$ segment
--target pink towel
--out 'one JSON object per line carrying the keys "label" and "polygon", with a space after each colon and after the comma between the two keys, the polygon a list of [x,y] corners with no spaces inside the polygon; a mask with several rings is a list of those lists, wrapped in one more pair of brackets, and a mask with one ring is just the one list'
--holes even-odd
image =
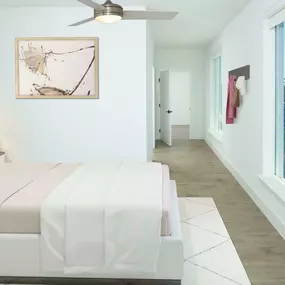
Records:
{"label": "pink towel", "polygon": [[226,118],[226,124],[234,124],[237,112],[235,107],[232,107],[232,102],[234,94],[235,81],[236,77],[234,76],[230,76],[228,86],[228,96],[227,101]]}

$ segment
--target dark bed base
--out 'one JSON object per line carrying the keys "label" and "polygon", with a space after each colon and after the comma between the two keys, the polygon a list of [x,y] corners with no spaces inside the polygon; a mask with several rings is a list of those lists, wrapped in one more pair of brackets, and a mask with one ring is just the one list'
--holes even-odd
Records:
{"label": "dark bed base", "polygon": [[46,278],[32,277],[0,277],[0,284],[28,284],[59,285],[115,285],[171,285],[181,285],[181,280],[142,280],[120,279],[103,279],[81,278],[56,278],[50,277]]}

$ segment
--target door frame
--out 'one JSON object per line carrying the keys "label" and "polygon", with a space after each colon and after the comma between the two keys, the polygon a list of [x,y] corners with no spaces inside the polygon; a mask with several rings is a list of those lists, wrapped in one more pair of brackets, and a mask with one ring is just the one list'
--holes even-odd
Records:
{"label": "door frame", "polygon": [[162,95],[162,86],[165,93],[160,98],[160,119],[161,133],[160,131],[161,140],[165,142],[168,146],[172,146],[172,110],[170,113],[171,107],[171,100],[170,96],[171,92],[171,72],[170,70],[160,71],[160,92]]}
{"label": "door frame", "polygon": [[190,95],[189,101],[190,105],[189,130],[189,139],[191,139],[191,132],[192,112],[192,74],[191,69],[181,68],[174,68],[168,69],[164,68],[162,69],[156,68],[155,77],[155,107],[154,105],[155,113],[155,139],[160,141],[161,137],[159,131],[160,128],[161,130],[161,122],[160,118],[161,116],[160,111],[161,113],[160,106],[159,108],[161,94],[160,91],[160,72],[164,71],[175,72],[185,72],[189,73],[190,77],[189,79],[190,85],[190,92],[189,97]]}
{"label": "door frame", "polygon": [[157,67],[155,77],[155,117],[156,121],[155,128],[155,135],[156,140],[160,140],[161,139],[161,135],[159,131],[161,128],[161,117],[160,100],[161,96],[160,87],[160,73],[163,71],[167,71],[170,69],[158,69]]}

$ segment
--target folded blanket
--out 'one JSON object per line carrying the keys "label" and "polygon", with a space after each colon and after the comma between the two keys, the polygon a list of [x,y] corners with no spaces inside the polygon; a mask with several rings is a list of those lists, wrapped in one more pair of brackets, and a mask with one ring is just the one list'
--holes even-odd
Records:
{"label": "folded blanket", "polygon": [[123,273],[151,274],[155,273],[159,253],[162,211],[162,165],[155,163],[120,163],[104,165],[85,165],[81,166],[59,185],[49,196],[45,201],[41,213],[41,265],[43,273],[64,273],[70,275],[74,275],[98,273]]}

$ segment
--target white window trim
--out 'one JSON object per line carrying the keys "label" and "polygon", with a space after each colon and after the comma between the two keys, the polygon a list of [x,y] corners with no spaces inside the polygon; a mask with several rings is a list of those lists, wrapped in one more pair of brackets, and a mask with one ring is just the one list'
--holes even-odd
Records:
{"label": "white window trim", "polygon": [[283,202],[285,201],[285,180],[280,178],[276,176],[270,176],[268,177],[261,175],[259,178],[273,193],[277,198]]}
{"label": "white window trim", "polygon": [[[213,77],[214,71],[214,66],[213,64],[214,60],[215,60],[220,57],[222,58],[222,53],[218,52],[220,53],[217,53],[210,58],[210,127],[208,131],[217,141],[221,142],[223,137],[223,130],[222,132],[218,132],[217,130],[217,126],[213,125],[213,121],[215,125],[217,123],[215,118],[214,117],[213,110],[211,106],[214,104],[216,104],[216,102],[214,102],[212,85],[213,87],[215,78]],[[224,118],[224,108],[222,108],[222,114],[219,115],[219,116],[224,128],[225,121]],[[222,60],[221,77],[223,74],[223,62]],[[222,96],[222,101],[223,99],[223,94]]]}
{"label": "white window trim", "polygon": [[[264,22],[263,35],[263,62],[264,66],[263,71],[263,78],[267,78],[263,82],[263,158],[262,173],[259,177],[262,182],[282,201],[285,202],[285,180],[275,175],[275,135],[276,113],[275,106],[276,98],[275,94],[276,90],[275,81],[276,76],[275,57],[275,29],[269,25],[270,17],[269,14]],[[275,14],[272,7],[271,9],[271,15],[275,15],[280,11],[280,7],[275,6],[278,10]],[[272,95],[274,96],[268,96],[268,94]]]}
{"label": "white window trim", "polygon": [[217,132],[212,129],[208,129],[208,133],[210,133],[218,142],[222,142],[223,138],[223,133],[221,133]]}
{"label": "white window trim", "polygon": [[[275,171],[277,176],[284,178],[284,29],[278,28],[278,34],[279,38],[278,41],[278,45],[274,48],[283,54],[282,60],[278,60],[276,63],[276,67],[283,72],[280,74],[278,79],[277,74],[276,75],[276,95],[278,94],[275,99],[276,105],[282,107],[282,108],[275,109],[276,114],[275,115],[275,128],[278,135],[275,144],[275,154],[277,154],[275,164]],[[282,132],[282,140],[279,138]],[[282,157],[282,159],[279,158]]]}

